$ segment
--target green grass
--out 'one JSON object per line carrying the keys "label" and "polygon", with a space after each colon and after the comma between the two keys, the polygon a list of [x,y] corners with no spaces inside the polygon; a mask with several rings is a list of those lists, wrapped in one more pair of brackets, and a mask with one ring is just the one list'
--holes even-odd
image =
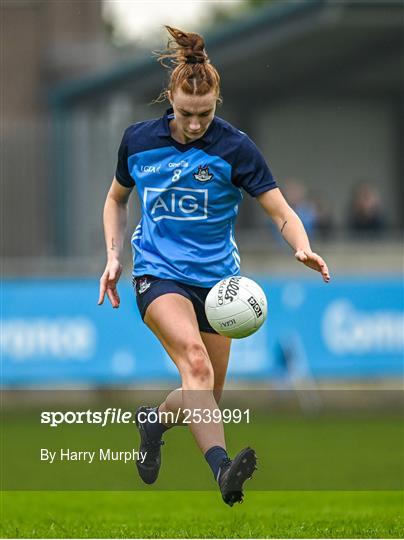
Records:
{"label": "green grass", "polygon": [[331,537],[354,538],[400,538],[404,531],[403,509],[404,455],[403,421],[399,412],[340,414],[323,413],[312,416],[297,414],[268,414],[254,410],[251,424],[226,425],[227,441],[231,454],[248,444],[255,448],[259,459],[259,469],[247,486],[245,503],[231,508],[223,503],[209,470],[187,428],[176,428],[166,433],[162,468],[158,482],[152,488],[140,483],[134,463],[62,463],[50,465],[39,461],[39,448],[92,449],[110,447],[117,449],[137,448],[138,436],[134,426],[113,425],[103,428],[85,425],[77,426],[69,425],[53,429],[40,424],[38,411],[17,410],[3,414],[1,471],[3,488],[0,531],[3,537],[24,538],[184,538],[206,537],[217,538],[312,538]]}
{"label": "green grass", "polygon": [[270,537],[285,538],[330,537],[353,538],[400,538],[404,530],[402,492],[248,492],[244,504],[230,508],[223,504],[218,492],[200,492],[8,492],[3,494],[1,534],[6,538],[49,538],[53,537],[102,538],[187,538],[200,537],[223,538],[259,538]]}
{"label": "green grass", "polygon": [[[256,412],[250,424],[228,424],[225,430],[230,455],[249,445],[257,451],[259,470],[251,482],[250,490],[270,491],[335,491],[391,491],[404,489],[404,431],[401,416],[397,414],[342,414],[338,416],[327,413],[311,417],[295,414],[267,415]],[[149,490],[138,477],[134,463],[95,461],[91,464],[83,462],[56,461],[52,464],[40,461],[40,448],[98,451],[110,447],[116,450],[138,449],[138,434],[133,425],[111,425],[104,428],[88,425],[66,425],[53,428],[39,423],[39,413],[20,412],[5,415],[2,441],[3,465],[1,472],[3,489],[15,491],[90,491],[130,491]],[[164,437],[166,444],[163,450],[163,466],[154,490],[203,491],[215,489],[213,478],[188,429],[180,427],[167,432]]]}

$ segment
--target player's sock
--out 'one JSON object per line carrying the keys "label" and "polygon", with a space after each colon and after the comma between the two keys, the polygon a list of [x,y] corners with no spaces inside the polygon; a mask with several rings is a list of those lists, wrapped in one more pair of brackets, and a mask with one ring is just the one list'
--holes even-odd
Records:
{"label": "player's sock", "polygon": [[[157,419],[157,421],[152,423],[149,419],[146,423],[146,428],[148,436],[152,439],[157,440],[161,439],[163,433],[169,429],[169,427],[168,427],[162,423]],[[154,412],[158,415],[159,410],[158,412],[159,407],[155,407],[150,410]],[[153,420],[154,420],[154,415],[152,416]]]}
{"label": "player's sock", "polygon": [[219,446],[212,446],[205,454],[205,458],[211,468],[212,472],[214,476],[215,480],[217,480],[220,468],[224,460],[229,460],[227,453],[225,449]]}

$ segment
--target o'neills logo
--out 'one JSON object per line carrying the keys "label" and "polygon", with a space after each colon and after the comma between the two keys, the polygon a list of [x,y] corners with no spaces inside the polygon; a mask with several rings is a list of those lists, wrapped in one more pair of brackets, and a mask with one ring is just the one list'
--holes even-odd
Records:
{"label": "o'neills logo", "polygon": [[224,280],[220,283],[217,295],[217,301],[219,306],[230,303],[237,297],[239,290],[239,282],[242,276],[237,276],[229,279],[229,281]]}
{"label": "o'neills logo", "polygon": [[227,301],[232,302],[238,294],[239,290],[239,282],[241,278],[240,276],[238,277],[233,277],[229,280],[225,293],[225,300],[229,300]]}
{"label": "o'neills logo", "polygon": [[197,172],[193,173],[194,178],[199,181],[202,182],[206,182],[212,180],[214,176],[213,174],[209,172],[209,168],[208,166],[202,167],[204,166],[200,165],[199,164]]}

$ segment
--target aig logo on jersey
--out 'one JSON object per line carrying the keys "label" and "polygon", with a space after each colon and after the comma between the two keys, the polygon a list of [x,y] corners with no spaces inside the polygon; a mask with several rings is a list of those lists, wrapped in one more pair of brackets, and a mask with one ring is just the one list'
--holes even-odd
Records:
{"label": "aig logo on jersey", "polygon": [[143,200],[146,209],[153,221],[157,221],[165,219],[178,220],[202,220],[207,219],[208,215],[207,209],[208,205],[208,189],[198,189],[173,187],[168,189],[154,188],[145,188]]}

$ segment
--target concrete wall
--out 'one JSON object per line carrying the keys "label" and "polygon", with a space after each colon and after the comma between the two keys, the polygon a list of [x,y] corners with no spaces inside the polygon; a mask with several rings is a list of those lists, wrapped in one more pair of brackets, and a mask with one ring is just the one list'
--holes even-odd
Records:
{"label": "concrete wall", "polygon": [[54,236],[56,212],[54,196],[59,155],[54,154],[54,127],[51,122],[47,98],[50,85],[60,80],[86,74],[110,63],[109,48],[106,40],[105,29],[101,14],[101,0],[61,0],[55,1],[23,0],[3,0],[0,4],[1,28],[0,44],[1,48],[0,77],[2,81],[1,118],[1,156],[4,205],[2,219],[3,232],[1,250],[2,255],[9,257],[39,256],[53,254],[58,246]]}

